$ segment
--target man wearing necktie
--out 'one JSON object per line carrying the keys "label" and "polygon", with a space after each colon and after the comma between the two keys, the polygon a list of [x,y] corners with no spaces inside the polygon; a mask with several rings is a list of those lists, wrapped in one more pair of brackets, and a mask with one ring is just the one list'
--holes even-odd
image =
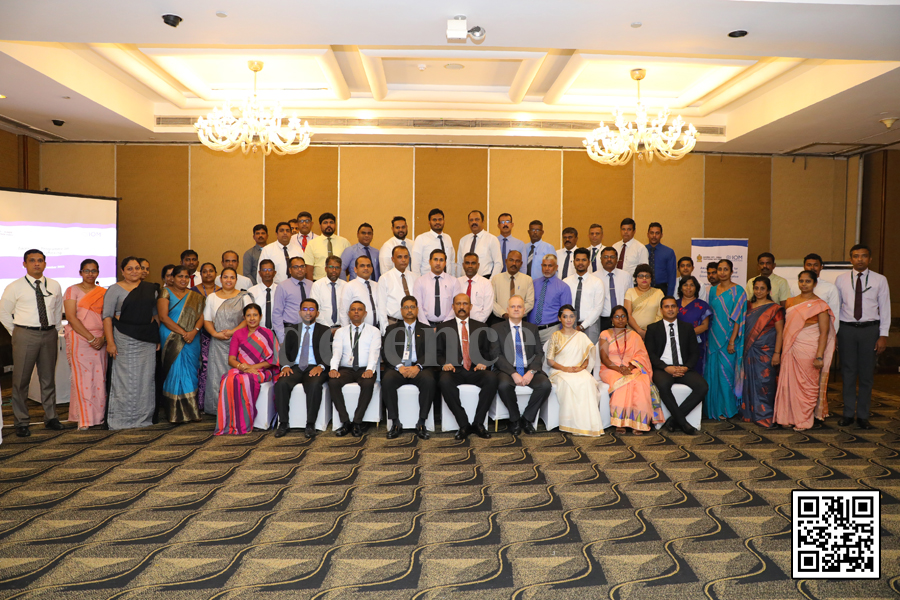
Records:
{"label": "man wearing necktie", "polygon": [[306,400],[306,411],[305,436],[308,440],[317,434],[315,426],[321,403],[323,387],[328,380],[327,367],[331,360],[331,332],[329,328],[316,322],[318,315],[318,303],[311,297],[300,303],[300,323],[286,328],[284,342],[281,346],[282,355],[279,360],[283,366],[280,377],[274,386],[274,397],[279,423],[275,433],[276,439],[285,436],[289,429],[289,420],[290,398],[295,386],[302,384]]}
{"label": "man wearing necktie", "polygon": [[452,317],[452,298],[460,292],[458,280],[445,272],[446,260],[446,255],[441,249],[436,249],[431,252],[430,262],[430,271],[420,276],[416,281],[413,287],[413,294],[417,299],[419,306],[419,318],[423,323],[435,327]]}
{"label": "man wearing necktie", "polygon": [[[312,214],[306,211],[301,211],[297,217],[297,222],[299,230],[294,238],[305,253],[310,241],[317,236],[311,231],[312,223]],[[311,277],[308,273],[308,278],[312,278]]]}
{"label": "man wearing necktie", "polygon": [[538,220],[533,220],[529,225],[528,233],[530,240],[526,245],[524,265],[522,270],[533,279],[537,279],[541,274],[541,264],[545,256],[549,254],[555,254],[556,249],[548,243],[543,241],[542,238],[544,231],[542,222]]}
{"label": "man wearing necktie", "polygon": [[280,284],[291,277],[289,266],[290,259],[294,257],[306,258],[304,252],[292,235],[289,223],[280,221],[276,226],[276,240],[264,247],[260,253],[258,266],[264,260],[271,260],[275,265],[275,283]]}
{"label": "man wearing necktie", "polygon": [[199,264],[199,258],[197,252],[191,249],[187,249],[182,252],[180,256],[181,265],[187,267],[190,278],[190,287],[193,287],[201,283],[200,275],[197,271]]}
{"label": "man wearing necktie", "polygon": [[374,234],[372,226],[367,223],[363,223],[358,228],[357,235],[358,243],[349,247],[342,253],[341,258],[346,270],[347,281],[354,280],[357,276],[355,269],[355,262],[358,257],[367,257],[373,266],[373,272],[370,279],[374,282],[379,281],[382,272],[377,252],[370,245]]}
{"label": "man wearing necktie", "polygon": [[[678,319],[679,309],[677,301],[673,296],[665,296],[661,302],[662,320],[647,326],[645,337],[645,345],[652,365],[653,381],[659,391],[661,399],[671,415],[664,426],[671,432],[680,429],[689,435],[696,433],[695,428],[687,422],[687,417],[702,401],[708,390],[708,384],[700,374],[693,370],[700,356],[699,345],[693,327],[688,323]],[[686,400],[679,405],[672,392],[672,386],[676,384],[685,385],[691,389],[691,393]]]}
{"label": "man wearing necktie", "polygon": [[401,309],[402,319],[387,327],[383,341],[382,352],[382,359],[385,365],[381,394],[391,426],[387,434],[387,439],[394,439],[402,432],[403,426],[399,420],[398,391],[402,385],[413,385],[418,389],[419,417],[415,428],[416,434],[421,440],[429,439],[430,435],[425,426],[425,422],[432,407],[436,386],[434,371],[424,365],[431,363],[427,359],[426,334],[430,333],[429,328],[418,321],[418,305],[415,297],[408,295],[401,300]]}
{"label": "man wearing necktie", "polygon": [[601,269],[600,254],[604,247],[602,243],[603,237],[603,229],[601,225],[595,223],[590,226],[588,233],[589,239],[591,245],[587,248],[590,253],[589,259],[590,263],[589,272],[594,273]]}
{"label": "man wearing necktie", "polygon": [[[543,371],[544,353],[537,327],[524,321],[525,311],[524,298],[515,295],[510,298],[507,307],[508,320],[492,326],[497,335],[491,346],[491,357],[496,361],[494,366],[498,372],[498,394],[509,412],[509,431],[514,435],[518,435],[523,430],[529,434],[535,433],[534,424],[537,420],[538,412],[551,393],[551,383]],[[516,391],[517,387],[531,387],[531,395],[524,412],[520,415]]]}
{"label": "man wearing necktie", "polygon": [[[435,208],[430,211],[428,216],[430,230],[423,233],[416,237],[412,251],[411,270],[421,276],[427,275],[430,269],[431,254],[435,250],[439,250],[446,256],[446,272],[451,276],[455,274],[456,266],[455,250],[451,236],[444,232],[444,213],[440,208]],[[420,300],[420,310],[424,307]]]}
{"label": "man wearing necktie", "polygon": [[489,279],[495,274],[501,272],[503,265],[500,244],[496,237],[484,230],[484,214],[479,210],[472,210],[467,217],[471,233],[464,235],[460,241],[457,256],[456,274],[460,277],[464,270],[463,265],[465,254],[475,254],[478,258],[479,265],[478,276]]}
{"label": "man wearing necktie", "polygon": [[341,279],[342,262],[340,257],[332,256],[326,260],[326,277],[313,283],[311,289],[312,295],[317,301],[320,308],[318,322],[330,328],[333,334],[341,325],[340,315],[344,312],[341,307],[341,303],[347,282]]}
{"label": "man wearing necktie", "polygon": [[337,229],[336,218],[333,213],[327,212],[320,215],[319,222],[321,234],[313,238],[308,244],[304,255],[310,268],[313,272],[312,279],[316,281],[325,277],[326,260],[331,256],[341,257],[343,253],[350,245],[349,241],[345,238],[336,234]]}
{"label": "man wearing necktie", "polygon": [[605,300],[605,285],[600,279],[589,273],[590,263],[590,251],[585,248],[579,248],[574,251],[573,258],[573,273],[564,281],[570,288],[576,315],[576,329],[585,333],[593,344],[598,343],[600,332],[600,316]]}
{"label": "man wearing necktie", "polygon": [[494,303],[491,316],[488,322],[492,326],[507,318],[506,310],[509,298],[515,295],[524,297],[526,314],[532,310],[534,305],[534,290],[532,278],[521,272],[522,263],[522,256],[519,251],[511,251],[507,258],[507,270],[494,276],[491,281],[494,295]]}
{"label": "man wearing necktie", "polygon": [[512,231],[514,227],[513,218],[511,214],[507,213],[503,213],[498,216],[498,229],[501,233],[496,237],[500,243],[501,253],[501,258],[503,262],[503,266],[501,272],[507,272],[507,260],[510,252],[517,251],[520,255],[520,261],[526,256],[525,243],[519,239],[512,236]]}
{"label": "man wearing necktie", "polygon": [[559,328],[558,312],[561,307],[566,304],[572,304],[572,299],[570,287],[556,276],[557,270],[557,258],[555,254],[547,254],[541,264],[542,276],[534,280],[534,286],[535,308],[529,313],[528,321],[536,326],[540,333],[541,344],[546,343]]}
{"label": "man wearing necktie", "polygon": [[[353,301],[363,302],[366,310],[365,322],[380,329],[380,322],[383,316],[378,313],[376,298],[379,285],[370,279],[374,268],[371,261],[365,255],[357,257],[355,267],[357,278],[346,283],[341,301],[341,307],[349,307]],[[341,314],[341,323],[344,327],[349,324],[349,314]]]}
{"label": "man wearing necktie", "polygon": [[486,323],[491,315],[494,302],[494,292],[490,281],[478,275],[480,263],[478,255],[470,252],[465,254],[462,266],[465,275],[458,278],[459,289],[469,296],[471,304],[470,317],[480,322]]}
{"label": "man wearing necktie", "polygon": [[[394,216],[391,222],[392,237],[383,244],[379,252],[380,273],[383,275],[388,273],[394,267],[393,262],[393,249],[399,246],[405,248],[409,253],[411,258],[414,245],[412,239],[408,239],[408,226],[406,218],[402,216]],[[418,271],[414,271],[411,264],[408,265],[409,271],[418,275]]]}
{"label": "man wearing necktie", "polygon": [[605,297],[599,323],[602,331],[612,328],[611,313],[612,308],[623,304],[627,290],[634,286],[634,278],[624,271],[616,268],[617,260],[617,251],[613,246],[607,246],[600,253],[601,268],[595,275],[600,280],[604,287]]}
{"label": "man wearing necktie", "polygon": [[[332,401],[337,414],[337,422],[342,423],[334,432],[336,436],[341,437],[351,433],[355,437],[360,437],[364,431],[363,418],[373,395],[381,351],[381,338],[379,330],[365,322],[366,312],[365,305],[359,301],[353,301],[348,308],[349,323],[338,331],[335,336],[328,383]],[[348,414],[343,394],[343,387],[356,382],[360,388],[358,403],[352,419]]]}
{"label": "man wearing necktie", "polygon": [[403,320],[401,301],[407,296],[412,295],[415,283],[418,278],[415,274],[411,273],[409,267],[411,257],[409,251],[402,245],[393,246],[392,255],[392,268],[384,273],[378,284],[377,302],[379,314],[384,317],[381,322],[383,331],[390,325]]}
{"label": "man wearing necktie", "polygon": [[300,307],[302,302],[311,296],[311,282],[305,278],[306,268],[304,259],[295,256],[290,261],[291,278],[284,281],[275,289],[272,311],[272,318],[273,330],[280,343],[284,341],[284,327],[292,325],[296,325]]}
{"label": "man wearing necktie", "polygon": [[271,260],[265,259],[260,264],[258,275],[259,283],[251,287],[248,291],[253,298],[255,303],[261,306],[263,310],[261,324],[266,328],[274,331],[272,316],[272,311],[274,300],[274,294],[278,286],[274,283],[275,269],[275,265]]}
{"label": "man wearing necktie", "polygon": [[646,246],[633,238],[636,230],[636,224],[634,220],[630,218],[626,218],[621,221],[620,230],[622,239],[613,245],[618,254],[617,268],[626,272],[632,276],[635,268],[640,264],[645,264],[649,263],[649,256]]}
{"label": "man wearing necktie", "polygon": [[566,227],[563,231],[563,248],[556,250],[557,261],[560,266],[557,276],[564,281],[574,270],[572,262],[575,249],[577,248],[578,232],[574,227]]}

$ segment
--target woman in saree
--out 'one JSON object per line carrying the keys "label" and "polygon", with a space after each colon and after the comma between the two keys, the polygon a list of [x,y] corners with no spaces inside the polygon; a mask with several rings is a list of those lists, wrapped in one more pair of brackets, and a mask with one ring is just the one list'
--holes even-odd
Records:
{"label": "woman in saree", "polygon": [[599,375],[601,380],[609,385],[611,422],[616,428],[616,433],[624,434],[628,426],[634,435],[640,435],[650,430],[653,424],[664,422],[660,401],[652,395],[652,373],[650,360],[642,339],[636,332],[627,329],[629,318],[627,310],[622,306],[616,306],[611,311],[612,328],[600,333],[600,353],[601,367]]}
{"label": "woman in saree", "polygon": [[247,326],[234,332],[230,340],[228,356],[228,363],[231,368],[222,380],[219,392],[216,435],[245,434],[252,430],[256,414],[256,404],[262,383],[273,380],[278,371],[278,362],[279,346],[273,331],[260,326],[262,310],[259,305],[252,303],[243,308],[243,316]]}
{"label": "woman in saree", "polygon": [[188,289],[190,278],[187,267],[179,265],[173,269],[173,284],[163,288],[157,301],[157,308],[160,321],[161,364],[162,394],[170,424],[201,420],[198,402],[198,380],[201,351],[199,333],[204,323],[203,314],[205,299],[199,294]]}
{"label": "woman in saree", "polygon": [[700,357],[694,367],[695,371],[703,375],[706,358],[707,340],[712,310],[708,303],[698,297],[698,293],[701,288],[699,281],[693,276],[681,278],[678,288],[678,304],[679,312],[678,319],[686,322],[693,327],[698,340]]}
{"label": "woman in saree", "polygon": [[718,262],[717,269],[718,283],[709,290],[709,303],[713,312],[711,330],[708,340],[707,361],[704,376],[710,386],[705,404],[707,416],[716,420],[733,417],[737,414],[743,390],[743,381],[740,372],[743,366],[744,328],[747,306],[747,299],[743,287],[732,282],[733,264],[729,259],[723,259]]}
{"label": "woman in saree", "polygon": [[646,327],[650,324],[661,320],[660,303],[664,295],[662,291],[652,287],[653,282],[652,269],[646,263],[636,266],[634,274],[636,286],[626,291],[623,304],[629,315],[628,324],[643,340]]}
{"label": "woman in saree", "polygon": [[96,260],[88,259],[81,262],[79,273],[82,277],[82,282],[71,286],[65,291],[64,306],[67,323],[64,329],[67,357],[71,372],[69,420],[78,422],[78,427],[81,431],[104,422],[106,403],[106,383],[107,354],[104,348],[106,341],[103,330],[102,309],[106,289],[95,284],[100,271]]}
{"label": "woman in saree", "polygon": [[775,400],[775,421],[781,425],[792,426],[797,432],[812,428],[815,419],[824,420],[828,415],[826,396],[828,375],[835,345],[834,315],[826,302],[813,294],[818,278],[814,271],[805,270],[799,274],[798,283],[801,294],[786,301],[786,313],[781,372]]}
{"label": "woman in saree", "polygon": [[111,382],[108,403],[107,421],[109,428],[115,430],[151,426],[156,407],[155,386],[156,349],[159,341],[159,334],[154,319],[156,312],[156,288],[152,283],[141,281],[141,268],[137,257],[126,257],[121,263],[123,280],[109,287],[105,295],[102,316],[108,356],[114,360],[110,374]]}
{"label": "woman in saree", "polygon": [[585,333],[576,330],[576,314],[573,305],[566,304],[561,307],[558,314],[562,328],[554,333],[548,343],[546,352],[547,362],[550,368],[550,379],[556,388],[560,408],[559,429],[577,435],[600,436],[604,433],[599,407],[600,398],[596,380],[591,374],[593,359],[593,345]]}
{"label": "woman in saree", "polygon": [[246,326],[243,316],[243,308],[252,302],[252,297],[246,292],[235,289],[237,278],[235,269],[227,268],[222,270],[221,279],[224,288],[207,296],[204,312],[204,328],[211,339],[208,356],[206,386],[204,410],[207,414],[217,414],[219,389],[222,380],[229,368],[228,357],[230,341],[235,331]]}
{"label": "woman in saree", "polygon": [[[200,410],[204,412],[205,404],[205,396],[207,385],[207,368],[209,351],[211,339],[204,326],[200,333],[201,353],[200,369],[198,379],[198,405]],[[200,274],[201,282],[189,289],[201,295],[206,299],[212,294],[222,289],[214,283],[217,276],[217,270],[215,265],[211,263],[204,263],[200,268]],[[215,403],[215,397],[210,401]]]}
{"label": "woman in saree", "polygon": [[773,419],[773,413],[777,383],[777,367],[780,361],[784,320],[784,309],[771,298],[771,280],[766,276],[759,276],[754,280],[753,287],[754,296],[750,301],[746,316],[744,341],[743,386],[740,408],[741,416],[744,421],[753,422],[767,428],[778,428]]}

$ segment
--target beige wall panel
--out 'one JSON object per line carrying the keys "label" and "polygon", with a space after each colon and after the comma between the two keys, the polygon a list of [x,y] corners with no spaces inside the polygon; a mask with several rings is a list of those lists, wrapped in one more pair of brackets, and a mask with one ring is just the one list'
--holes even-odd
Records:
{"label": "beige wall panel", "polygon": [[41,155],[41,189],[48,188],[53,192],[114,197],[116,193],[115,170],[115,144],[42,144]]}
{"label": "beige wall panel", "polygon": [[19,187],[18,175],[19,171],[19,148],[18,137],[14,134],[4,131],[0,131],[0,187],[5,187],[14,188]]}
{"label": "beige wall panel", "polygon": [[633,216],[633,169],[632,164],[617,166],[602,165],[590,159],[585,151],[563,151],[564,168],[563,173],[563,223],[565,227],[572,226],[579,231],[579,246],[589,246],[588,230],[591,224],[597,223],[604,227],[604,244],[610,244],[620,239],[619,225],[624,218]]}
{"label": "beige wall panel", "polygon": [[843,255],[846,221],[845,216],[849,199],[847,194],[849,177],[848,168],[848,159],[835,160],[832,187],[832,210],[833,218],[831,224],[831,249],[829,255],[822,255],[824,260],[840,260]]}
{"label": "beige wall panel", "polygon": [[887,170],[884,191],[884,208],[882,246],[882,262],[881,273],[887,277],[890,288],[893,292],[892,297],[892,315],[900,314],[900,295],[895,290],[900,289],[900,237],[895,234],[900,226],[900,151],[894,150],[883,151],[887,158]]}
{"label": "beige wall panel", "polygon": [[[562,150],[491,149],[490,154],[490,219],[496,223],[496,215],[506,212],[513,214],[517,226],[514,235],[524,241],[528,241],[527,228],[529,221],[536,219],[543,221],[545,234],[542,239],[556,248],[561,247],[561,204]],[[491,233],[497,233],[495,224]]]}
{"label": "beige wall panel", "polygon": [[26,138],[26,148],[28,164],[27,167],[27,189],[32,190],[40,190],[40,178],[41,166],[40,161],[41,143],[33,138]]}
{"label": "beige wall panel", "polygon": [[118,245],[119,258],[130,255],[148,258],[151,264],[150,280],[160,282],[160,269],[167,263],[178,264],[181,251],[188,247],[188,199],[189,187],[188,156],[189,148],[185,146],[157,146],[125,145],[119,147],[117,152],[117,189],[121,199],[119,204]]}
{"label": "beige wall panel", "polygon": [[[415,159],[415,234],[418,235],[429,230],[427,215],[432,208],[440,208],[445,214],[445,231],[453,240],[456,247],[462,236],[470,233],[467,223],[467,214],[473,210],[481,210],[487,216],[488,149],[448,148],[416,148]],[[493,223],[487,223],[487,229],[496,235],[496,216],[499,212],[491,211]]]}
{"label": "beige wall panel", "polygon": [[190,201],[191,223],[190,245],[199,255],[201,262],[212,262],[219,267],[222,252],[231,249],[241,254],[252,245],[252,226],[263,219],[263,155],[217,152],[202,146],[190,146]]}
{"label": "beige wall panel", "polygon": [[[703,237],[704,156],[700,155],[689,155],[679,161],[669,162],[655,161],[649,165],[644,161],[635,161],[634,206],[634,218],[637,224],[636,239],[646,244],[649,222],[660,222],[663,227],[663,243],[673,249],[678,257],[689,254],[691,237]],[[604,242],[610,244],[622,238],[617,233]]]}
{"label": "beige wall panel", "polygon": [[356,230],[361,223],[366,222],[372,225],[374,230],[373,247],[378,248],[391,236],[390,222],[393,216],[405,216],[408,220],[413,212],[413,174],[414,149],[410,147],[342,147],[340,153],[340,201],[339,214],[340,234],[355,244],[357,240]]}
{"label": "beige wall panel", "polygon": [[[313,231],[319,233],[318,218],[324,211],[337,214],[338,192],[338,157],[339,151],[337,147],[317,147],[313,146],[298,154],[281,156],[273,154],[265,158],[265,220],[270,232],[270,242],[275,240],[275,227],[278,222],[295,218],[299,212],[305,210],[313,214]],[[252,243],[251,231],[245,233],[248,249]]]}
{"label": "beige wall panel", "polygon": [[849,249],[856,243],[857,227],[857,218],[860,189],[859,191],[860,179],[859,174],[860,160],[860,156],[849,158],[847,168],[846,199],[844,210],[844,233],[842,249],[840,257],[835,258],[835,260],[846,260],[849,255]]}
{"label": "beige wall panel", "polygon": [[709,156],[705,157],[705,211],[704,236],[709,238],[724,237],[749,238],[749,257],[755,257],[760,253],[768,250],[770,245],[771,179],[771,157]]}
{"label": "beige wall panel", "polygon": [[834,210],[835,180],[835,171],[845,169],[846,163],[829,158],[803,158],[775,157],[773,167],[772,204],[772,231],[771,250],[777,259],[800,260],[808,253],[816,252],[826,259],[833,258],[833,235],[834,219],[843,220],[843,210],[837,215]]}

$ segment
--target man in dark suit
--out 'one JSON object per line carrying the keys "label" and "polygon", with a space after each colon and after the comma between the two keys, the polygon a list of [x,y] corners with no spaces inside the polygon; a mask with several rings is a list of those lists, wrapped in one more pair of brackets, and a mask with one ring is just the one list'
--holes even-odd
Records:
{"label": "man in dark suit", "polygon": [[315,321],[318,316],[318,304],[315,299],[307,298],[300,303],[300,324],[286,327],[284,343],[282,347],[282,369],[280,379],[274,384],[274,396],[279,419],[279,424],[275,432],[275,438],[283,437],[288,432],[290,396],[295,385],[302,384],[306,395],[307,409],[307,420],[305,428],[305,438],[312,438],[316,435],[315,423],[321,403],[323,386],[328,380],[327,366],[331,359],[331,329]]}
{"label": "man in dark suit", "polygon": [[[489,328],[483,323],[469,319],[470,303],[467,294],[457,294],[453,301],[454,317],[438,325],[436,329],[436,344],[437,364],[442,365],[439,380],[439,387],[443,398],[460,426],[455,438],[460,441],[473,432],[483,439],[491,438],[483,424],[489,407],[495,396],[498,385],[497,374],[489,370],[490,344]],[[480,387],[479,400],[473,424],[469,423],[468,418],[460,403],[458,385],[471,384]]]}
{"label": "man in dark suit", "polygon": [[415,385],[419,391],[419,417],[416,427],[416,435],[425,441],[431,437],[425,427],[425,421],[433,401],[436,385],[433,369],[422,366],[426,363],[426,331],[430,329],[418,321],[418,306],[415,296],[407,295],[401,299],[400,313],[403,319],[387,327],[382,347],[382,359],[385,365],[382,381],[381,395],[389,418],[394,422],[387,434],[388,439],[395,439],[403,429],[399,420],[398,401],[398,389],[405,384]]}
{"label": "man in dark suit", "polygon": [[[497,340],[493,341],[491,347],[491,356],[495,361],[498,379],[498,392],[509,413],[509,431],[514,435],[520,434],[523,429],[529,434],[535,433],[534,422],[541,407],[550,395],[552,386],[548,378],[542,370],[544,355],[538,328],[534,325],[523,320],[525,313],[525,303],[522,296],[511,296],[507,306],[508,320],[494,325],[492,329],[497,333]],[[532,391],[530,399],[524,413],[520,416],[516,394],[516,386],[529,386]]]}
{"label": "man in dark suit", "polygon": [[[702,402],[708,390],[708,385],[701,375],[692,369],[699,358],[699,347],[693,327],[683,321],[678,320],[678,304],[673,296],[665,296],[660,305],[664,320],[649,325],[646,330],[645,345],[651,361],[653,372],[653,380],[659,391],[662,400],[672,415],[665,425],[671,432],[677,427],[692,436],[696,431],[686,420],[687,415]],[[692,392],[679,407],[671,390],[675,383],[688,386]]]}

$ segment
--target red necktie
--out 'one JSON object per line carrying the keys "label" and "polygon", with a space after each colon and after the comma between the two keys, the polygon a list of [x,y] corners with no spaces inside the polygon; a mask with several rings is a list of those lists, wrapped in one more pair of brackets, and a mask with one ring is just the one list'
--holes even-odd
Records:
{"label": "red necktie", "polygon": [[471,292],[472,284],[472,280],[470,279],[469,278],[468,283],[466,295],[470,297],[470,301],[472,296]]}
{"label": "red necktie", "polygon": [[302,241],[302,248],[304,251],[305,252],[307,245],[307,237],[304,233]]}
{"label": "red necktie", "polygon": [[466,322],[462,320],[461,324],[462,330],[461,341],[463,356],[463,366],[467,371],[471,370],[472,362],[469,353],[469,339]]}
{"label": "red necktie", "polygon": [[616,267],[616,268],[621,269],[623,269],[624,262],[624,258],[627,244],[623,244],[621,253],[620,253]]}

